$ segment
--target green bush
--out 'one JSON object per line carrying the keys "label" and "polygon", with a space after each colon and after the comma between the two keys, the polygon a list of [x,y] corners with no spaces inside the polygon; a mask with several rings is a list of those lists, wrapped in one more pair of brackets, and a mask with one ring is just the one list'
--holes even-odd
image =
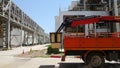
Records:
{"label": "green bush", "polygon": [[54,48],[53,51],[54,54],[59,54],[60,53],[58,48]]}
{"label": "green bush", "polygon": [[48,46],[47,50],[47,54],[53,54],[51,53],[56,54],[60,53],[58,48],[53,48],[50,46]]}
{"label": "green bush", "polygon": [[49,46],[47,49],[47,54],[51,54],[52,52],[52,47]]}

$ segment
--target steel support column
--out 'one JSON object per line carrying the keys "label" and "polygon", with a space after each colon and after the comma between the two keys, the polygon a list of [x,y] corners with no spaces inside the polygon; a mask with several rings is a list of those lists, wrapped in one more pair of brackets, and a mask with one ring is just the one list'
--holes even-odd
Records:
{"label": "steel support column", "polygon": [[38,44],[41,44],[40,37],[40,35],[38,35]]}
{"label": "steel support column", "polygon": [[10,40],[11,42],[10,37],[10,29],[11,17],[11,0],[9,0],[9,7],[8,11],[9,9],[8,16],[8,24],[7,22],[8,27],[8,31],[7,38],[8,36],[7,41],[7,48],[10,49]]}
{"label": "steel support column", "polygon": [[111,5],[112,1],[110,0],[109,1],[109,10],[111,10]]}
{"label": "steel support column", "polygon": [[[118,7],[117,0],[114,0],[114,10],[115,16],[118,16]],[[120,26],[119,28],[120,24],[118,23],[116,23],[116,31],[119,32],[120,30]]]}
{"label": "steel support column", "polygon": [[28,32],[24,31],[24,42],[23,40],[24,45],[27,45],[27,39],[28,41],[27,33]]}
{"label": "steel support column", "polygon": [[21,33],[20,31],[21,35],[20,33],[21,36],[20,41],[21,39],[20,44],[21,42],[20,46],[22,47],[23,41],[23,35],[22,30],[23,32],[23,27],[21,25]]}
{"label": "steel support column", "polygon": [[32,36],[32,45],[34,45],[34,39],[35,35],[34,34],[36,33],[33,33]]}
{"label": "steel support column", "polygon": [[84,11],[86,11],[86,0],[84,0]]}
{"label": "steel support column", "polygon": [[[23,12],[21,12],[22,16],[21,16],[21,48],[23,46],[23,24],[24,24],[24,21],[23,21]],[[23,24],[22,23],[23,23]]]}

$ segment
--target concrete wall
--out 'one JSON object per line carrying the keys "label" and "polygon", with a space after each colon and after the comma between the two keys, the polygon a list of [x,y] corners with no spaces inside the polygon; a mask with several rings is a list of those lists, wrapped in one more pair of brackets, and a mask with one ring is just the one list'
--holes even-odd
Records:
{"label": "concrete wall", "polygon": [[0,47],[4,46],[3,45],[3,38],[0,38]]}
{"label": "concrete wall", "polygon": [[13,28],[11,32],[11,44],[12,46],[16,46],[21,45],[21,30],[17,28]]}
{"label": "concrete wall", "polygon": [[[39,42],[38,42],[38,38],[40,37],[37,34],[34,35],[34,33],[31,33],[27,31],[24,31],[23,29],[21,34],[21,29],[18,28],[13,28],[11,32],[11,44],[12,46],[20,46],[22,42],[24,45],[30,45],[30,44],[38,44]],[[40,41],[42,41],[40,40]],[[33,36],[34,36],[34,37]],[[1,43],[0,44],[1,44]]]}

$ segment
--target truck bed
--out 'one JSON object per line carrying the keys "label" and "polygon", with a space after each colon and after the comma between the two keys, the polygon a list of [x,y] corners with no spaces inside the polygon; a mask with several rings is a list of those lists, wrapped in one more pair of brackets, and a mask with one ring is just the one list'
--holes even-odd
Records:
{"label": "truck bed", "polygon": [[64,39],[64,49],[67,50],[120,50],[120,38],[116,37],[104,38],[85,38],[79,37],[65,36]]}

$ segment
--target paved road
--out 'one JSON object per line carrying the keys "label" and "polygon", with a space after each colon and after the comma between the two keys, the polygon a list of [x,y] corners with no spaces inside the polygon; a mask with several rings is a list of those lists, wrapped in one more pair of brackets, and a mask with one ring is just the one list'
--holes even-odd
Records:
{"label": "paved road", "polygon": [[[3,64],[1,61],[0,63],[2,63],[2,65],[0,65],[0,68],[40,68],[41,66],[52,65],[58,66],[58,61],[59,63],[60,59],[56,59],[52,58],[53,59],[49,58],[14,58],[14,60],[9,61],[5,63],[4,62],[4,66]],[[54,61],[53,62],[53,60],[54,60]],[[52,62],[51,63],[51,61],[52,61]]]}
{"label": "paved road", "polygon": [[[61,59],[59,58],[27,58],[15,57],[14,55],[20,54],[24,51],[23,50],[26,52],[31,50],[29,49],[36,50],[45,49],[46,47],[46,45],[37,45],[39,46],[24,47],[15,48],[12,50],[4,51],[0,51],[0,68],[93,68],[89,65],[85,65],[82,60],[78,59],[80,58],[67,57],[65,62],[61,62]],[[112,62],[111,63],[107,63],[101,68],[120,68],[120,63],[116,63]]]}
{"label": "paved road", "polygon": [[[84,64],[85,63],[60,63],[60,64],[59,68],[94,68],[92,66]],[[120,68],[120,64],[116,63],[105,63],[105,65],[98,68]]]}
{"label": "paved road", "polygon": [[[1,58],[0,61],[1,59],[0,64],[0,68],[93,68],[89,65],[85,65],[80,59],[76,58],[67,58],[66,62],[62,62],[61,63],[60,58],[27,58],[13,57],[7,56],[5,57],[0,57]],[[120,64],[118,63],[106,63],[103,68],[120,68]]]}
{"label": "paved road", "polygon": [[7,61],[9,62],[5,64],[1,66],[0,67],[1,68],[19,68],[20,67],[30,60],[31,59],[21,58],[15,58],[11,61]]}
{"label": "paved road", "polygon": [[[43,62],[45,62],[38,58],[36,61],[36,58],[27,58],[15,57],[15,55],[21,54],[24,52],[22,51],[27,52],[31,50],[31,49],[34,50],[41,50],[46,48],[46,45],[36,45],[36,46],[22,47],[14,48],[11,50],[4,51],[0,51],[0,68],[39,68],[40,64]],[[43,58],[42,58],[43,60],[45,59]],[[47,61],[47,59],[44,60]],[[50,59],[49,61],[51,61]],[[39,61],[40,60],[42,61]]]}

